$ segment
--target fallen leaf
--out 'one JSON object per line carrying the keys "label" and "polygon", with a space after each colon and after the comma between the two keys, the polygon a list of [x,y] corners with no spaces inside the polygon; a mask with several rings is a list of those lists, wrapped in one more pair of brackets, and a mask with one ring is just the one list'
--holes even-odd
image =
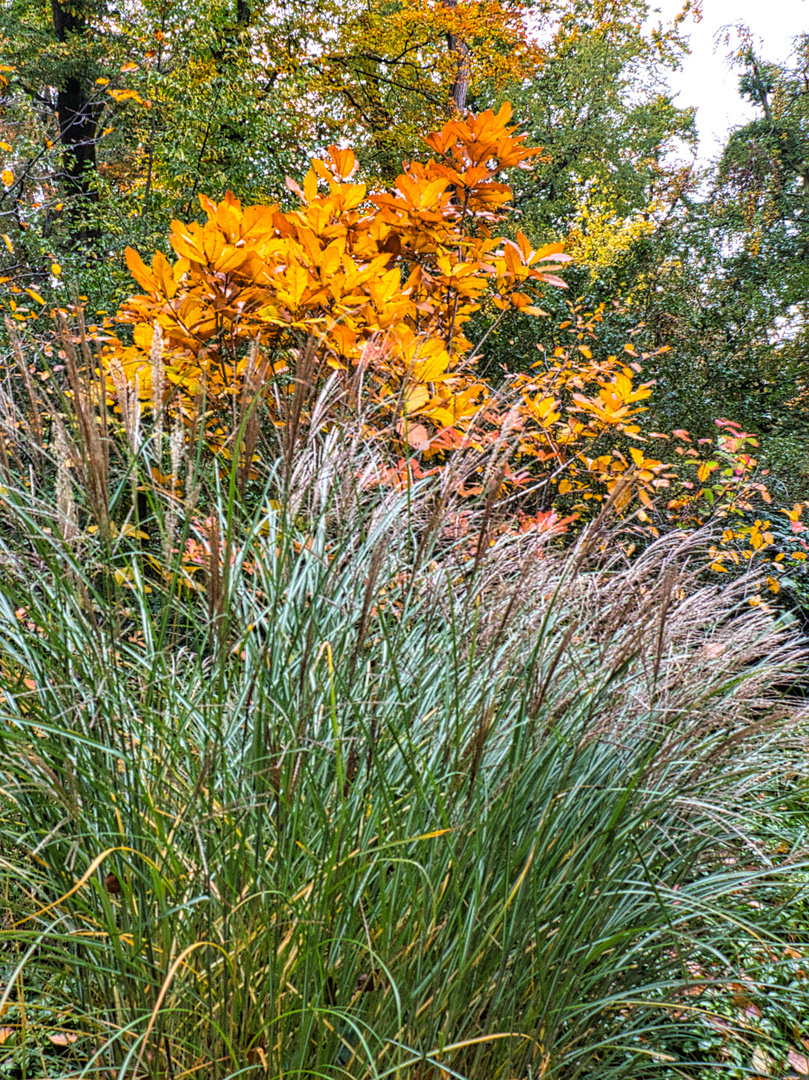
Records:
{"label": "fallen leaf", "polygon": [[801,1075],[809,1075],[809,1059],[806,1055],[801,1054],[796,1051],[790,1050],[787,1056],[788,1063],[795,1071]]}
{"label": "fallen leaf", "polygon": [[67,1046],[76,1042],[79,1037],[75,1034],[70,1032],[57,1032],[49,1036],[49,1040],[53,1046]]}
{"label": "fallen leaf", "polygon": [[765,1077],[769,1076],[773,1073],[774,1063],[771,1057],[763,1048],[756,1046],[752,1055],[752,1067],[754,1072],[759,1075]]}
{"label": "fallen leaf", "polygon": [[424,426],[419,424],[408,428],[407,435],[408,443],[415,449],[421,449],[425,447],[429,444],[429,435],[427,430]]}
{"label": "fallen leaf", "polygon": [[399,434],[405,436],[410,446],[417,450],[425,448],[430,444],[429,434],[425,426],[421,424],[408,424],[404,421],[398,421],[397,428]]}

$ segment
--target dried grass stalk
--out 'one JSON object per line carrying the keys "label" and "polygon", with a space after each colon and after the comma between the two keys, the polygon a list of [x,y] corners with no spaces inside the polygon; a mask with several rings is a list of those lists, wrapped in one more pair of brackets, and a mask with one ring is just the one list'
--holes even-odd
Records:
{"label": "dried grass stalk", "polygon": [[136,374],[134,384],[130,383],[126,377],[121,363],[118,357],[113,357],[110,362],[109,368],[120,410],[122,422],[126,438],[133,455],[137,457],[142,441],[141,421],[142,417],[138,377]]}
{"label": "dried grass stalk", "polygon": [[68,435],[60,416],[54,415],[53,422],[55,435],[54,448],[57,469],[56,480],[56,500],[62,536],[67,541],[73,540],[79,533],[79,529],[75,501],[73,495],[73,484],[71,472],[77,455],[76,449]]}
{"label": "dried grass stalk", "polygon": [[37,447],[41,450],[43,446],[43,430],[38,400],[29,369],[24,356],[21,343],[16,325],[13,320],[6,318],[6,327],[12,347],[15,362],[22,376],[30,409],[29,418],[26,418]]}
{"label": "dried grass stalk", "polygon": [[164,550],[163,554],[165,567],[171,565],[178,524],[178,508],[180,504],[180,472],[185,442],[185,432],[179,419],[172,430],[169,440],[169,444],[171,468],[171,476],[167,510],[165,521]]}
{"label": "dried grass stalk", "polygon": [[164,420],[164,400],[166,381],[165,376],[163,335],[159,323],[155,322],[150,351],[151,385],[151,402],[155,424],[156,455],[159,464],[162,457],[162,447]]}
{"label": "dried grass stalk", "polygon": [[[59,316],[59,339],[65,355],[67,372],[78,436],[79,465],[93,514],[104,536],[109,534],[109,442],[106,427],[106,407],[98,387],[92,383],[93,371],[80,372],[73,338],[63,314]],[[80,333],[79,340],[85,361],[91,360],[85,334]]]}

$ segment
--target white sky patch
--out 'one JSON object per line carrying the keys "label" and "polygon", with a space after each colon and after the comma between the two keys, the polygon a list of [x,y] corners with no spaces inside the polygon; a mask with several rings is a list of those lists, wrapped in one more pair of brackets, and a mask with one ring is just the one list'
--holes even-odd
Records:
{"label": "white sky patch", "polygon": [[[754,44],[762,59],[774,62],[786,61],[792,51],[792,40],[801,33],[809,31],[809,0],[704,0],[702,22],[695,24],[690,18],[684,28],[690,42],[691,54],[683,59],[683,70],[669,74],[669,83],[676,94],[675,103],[680,107],[697,107],[697,125],[700,138],[699,157],[705,162],[718,156],[725,142],[728,131],[752,119],[755,111],[738,95],[738,72],[731,69],[727,57],[740,38],[733,34],[729,47],[723,40],[723,28],[744,25],[752,32]],[[671,20],[681,7],[681,0],[659,0],[652,6],[658,8],[665,24]]]}

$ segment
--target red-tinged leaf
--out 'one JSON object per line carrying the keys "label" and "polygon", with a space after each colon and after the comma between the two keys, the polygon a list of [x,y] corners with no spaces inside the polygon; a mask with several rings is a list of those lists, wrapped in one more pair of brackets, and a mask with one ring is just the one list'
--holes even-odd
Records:
{"label": "red-tinged leaf", "polygon": [[562,269],[564,264],[574,261],[574,257],[570,255],[562,253],[557,255],[547,256],[546,258],[532,261],[532,265],[537,262],[549,262],[552,264],[544,268],[547,273],[558,269]]}
{"label": "red-tinged leaf", "polygon": [[568,285],[564,280],[553,274],[540,273],[539,278],[548,284],[567,289]]}
{"label": "red-tinged leaf", "polygon": [[454,427],[449,427],[444,429],[432,438],[430,446],[435,449],[454,450],[465,448],[471,444],[468,436]]}
{"label": "red-tinged leaf", "polygon": [[416,450],[422,450],[427,448],[430,444],[429,434],[425,426],[420,424],[409,424],[403,427],[406,432],[407,443]]}
{"label": "red-tinged leaf", "polygon": [[69,1032],[58,1032],[49,1035],[49,1040],[53,1046],[68,1046],[78,1041],[78,1037],[75,1033]]}
{"label": "red-tinged leaf", "polygon": [[288,176],[285,179],[285,185],[290,191],[298,196],[302,201],[306,201],[303,190],[299,184],[295,180]]}
{"label": "red-tinged leaf", "polygon": [[539,512],[535,517],[523,517],[520,527],[521,532],[533,531],[555,535],[567,533],[567,526],[579,518],[579,514],[573,514],[562,518],[558,517],[556,511]]}
{"label": "red-tinged leaf", "polygon": [[809,1075],[809,1059],[808,1057],[793,1050],[789,1050],[787,1057],[788,1064],[800,1075]]}

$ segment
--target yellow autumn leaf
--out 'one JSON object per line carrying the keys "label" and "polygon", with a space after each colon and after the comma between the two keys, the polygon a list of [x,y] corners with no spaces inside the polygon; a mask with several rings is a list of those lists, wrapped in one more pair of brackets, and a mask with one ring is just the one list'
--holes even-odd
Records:
{"label": "yellow autumn leaf", "polygon": [[149,534],[142,530],[130,524],[125,524],[120,531],[120,535],[127,536],[138,539],[149,540]]}
{"label": "yellow autumn leaf", "polygon": [[422,408],[426,404],[430,397],[429,392],[426,387],[420,386],[416,386],[407,393],[404,400],[404,408],[407,414],[411,414]]}
{"label": "yellow autumn leaf", "polygon": [[286,289],[278,289],[278,295],[280,300],[289,306],[292,311],[297,310],[310,283],[309,273],[303,267],[296,263],[292,263],[288,268],[285,277]]}
{"label": "yellow autumn leaf", "polygon": [[8,169],[4,169],[1,174],[2,182],[6,187],[10,187],[14,182],[14,176],[12,171]]}
{"label": "yellow autumn leaf", "polygon": [[718,463],[714,462],[704,462],[699,466],[697,475],[700,482],[704,483],[715,469],[718,468]]}
{"label": "yellow autumn leaf", "polygon": [[547,418],[549,414],[553,412],[556,402],[555,398],[549,396],[535,402],[537,415],[543,419]]}

